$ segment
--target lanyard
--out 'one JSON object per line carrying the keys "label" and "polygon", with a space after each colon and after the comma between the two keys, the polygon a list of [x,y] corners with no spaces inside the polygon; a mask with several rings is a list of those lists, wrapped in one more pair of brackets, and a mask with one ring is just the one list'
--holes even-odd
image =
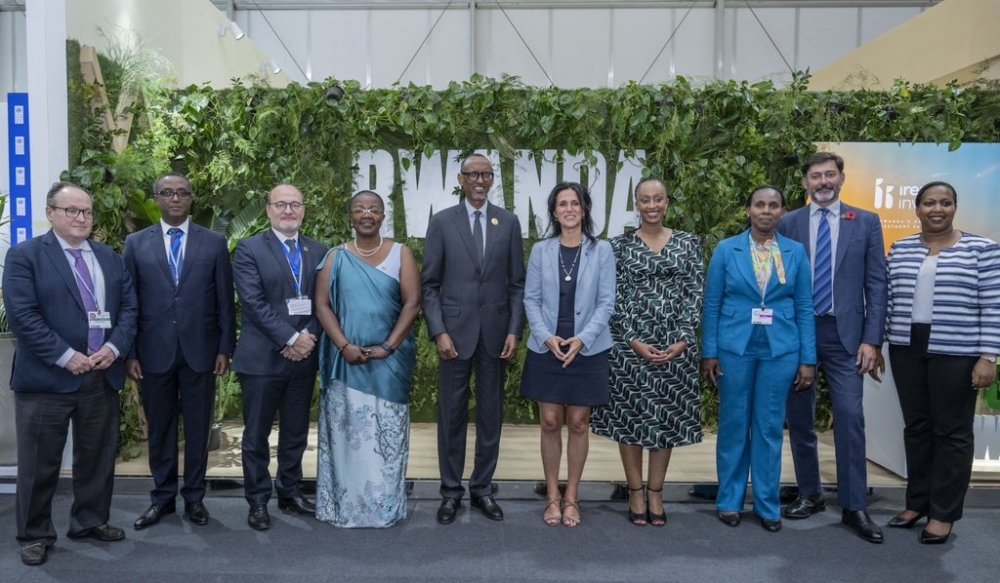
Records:
{"label": "lanyard", "polygon": [[93,300],[98,312],[101,312],[100,303],[96,291],[97,286],[96,281],[96,269],[94,261],[94,254],[91,250],[89,254],[89,258],[91,266],[91,276],[94,289],[91,288],[76,268],[75,263],[71,265],[71,269],[78,281],[91,296]]}
{"label": "lanyard", "polygon": [[295,247],[296,251],[295,255],[290,254],[287,245],[281,244],[284,253],[292,272],[295,287],[296,295],[301,297],[301,260],[302,256],[301,251],[301,247],[295,239]]}
{"label": "lanyard", "polygon": [[751,257],[761,296],[761,305],[764,306],[764,300],[768,284],[772,276],[773,270],[776,270],[780,284],[786,284],[786,277],[780,250],[774,239],[763,245],[758,245],[750,236],[750,243]]}

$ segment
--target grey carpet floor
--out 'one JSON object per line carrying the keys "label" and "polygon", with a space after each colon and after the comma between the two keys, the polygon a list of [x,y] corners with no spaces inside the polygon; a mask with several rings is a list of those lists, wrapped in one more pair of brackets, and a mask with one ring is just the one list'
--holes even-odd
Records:
{"label": "grey carpet floor", "polygon": [[[205,527],[194,526],[177,514],[146,530],[135,532],[130,524],[148,505],[147,495],[134,491],[115,494],[111,523],[127,529],[123,542],[73,541],[64,537],[71,498],[62,488],[54,503],[54,517],[60,537],[44,566],[30,568],[20,564],[15,536],[13,495],[0,495],[0,581],[14,583],[53,582],[231,582],[266,583],[340,581],[365,582],[441,581],[758,582],[946,582],[995,580],[996,545],[1000,535],[1000,511],[993,496],[980,506],[973,497],[949,544],[933,547],[917,544],[918,531],[886,530],[886,544],[876,546],[862,541],[840,525],[835,494],[828,494],[829,510],[804,521],[784,521],[784,530],[774,535],[763,530],[747,509],[742,526],[730,529],[716,520],[713,504],[687,499],[678,486],[668,490],[668,525],[663,528],[630,526],[625,518],[626,503],[609,501],[610,485],[588,485],[583,494],[583,524],[575,529],[547,527],[540,519],[543,502],[532,494],[530,484],[502,485],[498,497],[506,514],[505,522],[491,522],[464,504],[456,523],[441,527],[433,519],[438,505],[432,485],[419,483],[410,501],[408,520],[391,528],[379,530],[345,530],[278,511],[271,501],[272,529],[260,534],[246,525],[247,506],[237,491],[205,498],[213,520]],[[900,508],[901,492],[874,496],[870,512],[882,525]]]}

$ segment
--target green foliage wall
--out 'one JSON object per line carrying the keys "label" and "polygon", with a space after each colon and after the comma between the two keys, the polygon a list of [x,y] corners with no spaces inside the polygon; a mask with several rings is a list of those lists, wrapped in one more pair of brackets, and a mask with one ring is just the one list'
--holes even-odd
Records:
{"label": "green foliage wall", "polygon": [[[526,88],[517,78],[488,79],[477,76],[442,90],[411,86],[365,91],[356,81],[336,80],[272,89],[236,80],[231,88],[219,92],[203,86],[170,91],[154,83],[147,88],[127,150],[116,157],[109,147],[109,137],[86,107],[90,91],[77,79],[71,81],[71,167],[65,176],[93,191],[98,212],[97,235],[119,250],[127,233],[145,226],[158,217],[148,201],[151,180],[169,168],[187,173],[197,193],[196,220],[223,230],[240,216],[242,234],[265,228],[261,204],[266,192],[278,182],[293,182],[303,191],[308,207],[306,234],[335,245],[351,233],[345,204],[352,193],[357,151],[375,149],[420,151],[495,149],[509,165],[516,150],[556,149],[585,154],[600,152],[613,162],[620,151],[646,150],[648,173],[664,177],[672,196],[668,223],[675,228],[704,235],[707,259],[716,242],[739,231],[744,225],[743,199],[754,186],[768,182],[785,188],[793,207],[802,203],[798,162],[812,152],[815,141],[938,142],[957,149],[964,142],[1000,142],[1000,93],[995,85],[928,87],[900,81],[886,92],[811,92],[807,74],[798,74],[789,86],[779,89],[770,84],[720,81],[697,87],[682,77],[667,85],[630,84],[619,89]],[[416,331],[420,340],[413,398],[413,420],[432,420],[436,411],[436,356],[421,321]],[[534,410],[517,395],[523,351],[508,378],[508,419],[516,421],[534,418]],[[715,425],[715,394],[706,387],[704,413],[706,425]],[[404,234],[405,221],[400,213],[394,218],[398,234]],[[419,260],[423,242],[408,240]],[[504,185],[504,193],[513,193],[513,183]]]}

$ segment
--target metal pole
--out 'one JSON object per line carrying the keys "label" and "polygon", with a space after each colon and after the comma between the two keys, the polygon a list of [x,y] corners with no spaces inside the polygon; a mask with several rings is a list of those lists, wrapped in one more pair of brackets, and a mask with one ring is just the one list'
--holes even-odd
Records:
{"label": "metal pole", "polygon": [[717,0],[715,10],[715,79],[724,79],[724,69],[726,42],[725,41],[725,0]]}
{"label": "metal pole", "polygon": [[470,78],[477,72],[476,57],[477,53],[476,48],[476,41],[477,37],[476,32],[477,28],[476,17],[476,11],[477,5],[476,0],[470,0],[469,7],[470,21],[469,25],[470,35]]}

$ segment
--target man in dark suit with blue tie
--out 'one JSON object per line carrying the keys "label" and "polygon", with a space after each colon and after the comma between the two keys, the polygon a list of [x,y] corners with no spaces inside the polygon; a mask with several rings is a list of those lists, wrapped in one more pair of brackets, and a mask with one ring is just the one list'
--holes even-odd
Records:
{"label": "man in dark suit with blue tie", "polygon": [[473,367],[476,371],[476,440],[475,463],[469,484],[472,505],[491,520],[503,520],[502,510],[492,496],[492,478],[498,460],[507,362],[515,353],[525,320],[523,301],[525,273],[521,228],[516,215],[488,202],[488,194],[493,184],[494,174],[491,162],[482,154],[473,154],[463,161],[458,181],[466,198],[457,205],[435,213],[428,227],[422,268],[423,308],[430,336],[435,341],[439,355],[438,448],[442,502],[437,515],[438,523],[449,524],[455,520],[465,490],[462,485],[465,458],[470,384]]}
{"label": "man in dark suit with blue tie", "polygon": [[135,283],[139,307],[137,339],[126,363],[128,376],[140,382],[143,405],[147,417],[149,462],[154,483],[150,508],[133,523],[138,530],[159,522],[162,516],[175,512],[175,498],[178,492],[178,415],[184,416],[184,485],[179,489],[185,503],[185,514],[193,524],[206,525],[210,516],[204,505],[209,433],[213,418],[216,376],[227,374],[235,342],[235,304],[232,272],[226,238],[189,221],[193,192],[187,177],[171,172],[154,183],[154,197],[161,211],[162,221],[127,237],[123,257]]}
{"label": "man in dark suit with blue tie", "polygon": [[242,450],[245,495],[250,507],[247,524],[256,530],[266,530],[271,525],[267,507],[272,491],[269,439],[276,412],[279,416],[278,474],[273,487],[277,490],[279,508],[305,515],[315,515],[315,505],[301,493],[302,459],[308,440],[310,410],[318,365],[317,341],[321,330],[312,308],[317,266],[326,254],[326,246],[299,233],[305,214],[302,192],[290,184],[279,184],[268,194],[267,213],[271,229],[239,242],[234,253],[234,278],[242,309],[242,326],[232,365],[239,377],[243,398],[244,428]]}
{"label": "man in dark suit with blue tie", "polygon": [[21,545],[21,560],[29,566],[45,563],[49,547],[57,540],[51,517],[51,502],[58,484],[62,455],[71,421],[73,430],[73,499],[68,537],[115,541],[125,538],[123,529],[108,525],[119,429],[119,391],[123,390],[125,378],[124,359],[135,337],[137,308],[131,279],[121,258],[111,248],[88,239],[93,227],[92,195],[72,184],[57,183],[48,191],[46,215],[53,228],[44,235],[12,247],[7,253],[3,278],[4,302],[10,327],[18,340],[11,383],[15,395],[18,469],[16,499],[17,540]]}
{"label": "man in dark suit with blue tie", "polygon": [[[811,203],[783,217],[778,227],[780,233],[805,245],[811,257],[818,360],[828,382],[833,409],[838,498],[842,511],[842,522],[868,542],[883,543],[883,533],[867,514],[867,484],[863,400],[863,376],[875,370],[884,338],[887,297],[885,253],[880,219],[876,214],[845,205],[838,197],[845,180],[843,159],[832,152],[819,152],[809,157],[803,166],[803,184]],[[820,478],[815,427],[815,389],[814,385],[801,393],[790,392],[787,404],[787,420],[799,495],[784,511],[784,516],[793,519],[806,518],[825,509]]]}

